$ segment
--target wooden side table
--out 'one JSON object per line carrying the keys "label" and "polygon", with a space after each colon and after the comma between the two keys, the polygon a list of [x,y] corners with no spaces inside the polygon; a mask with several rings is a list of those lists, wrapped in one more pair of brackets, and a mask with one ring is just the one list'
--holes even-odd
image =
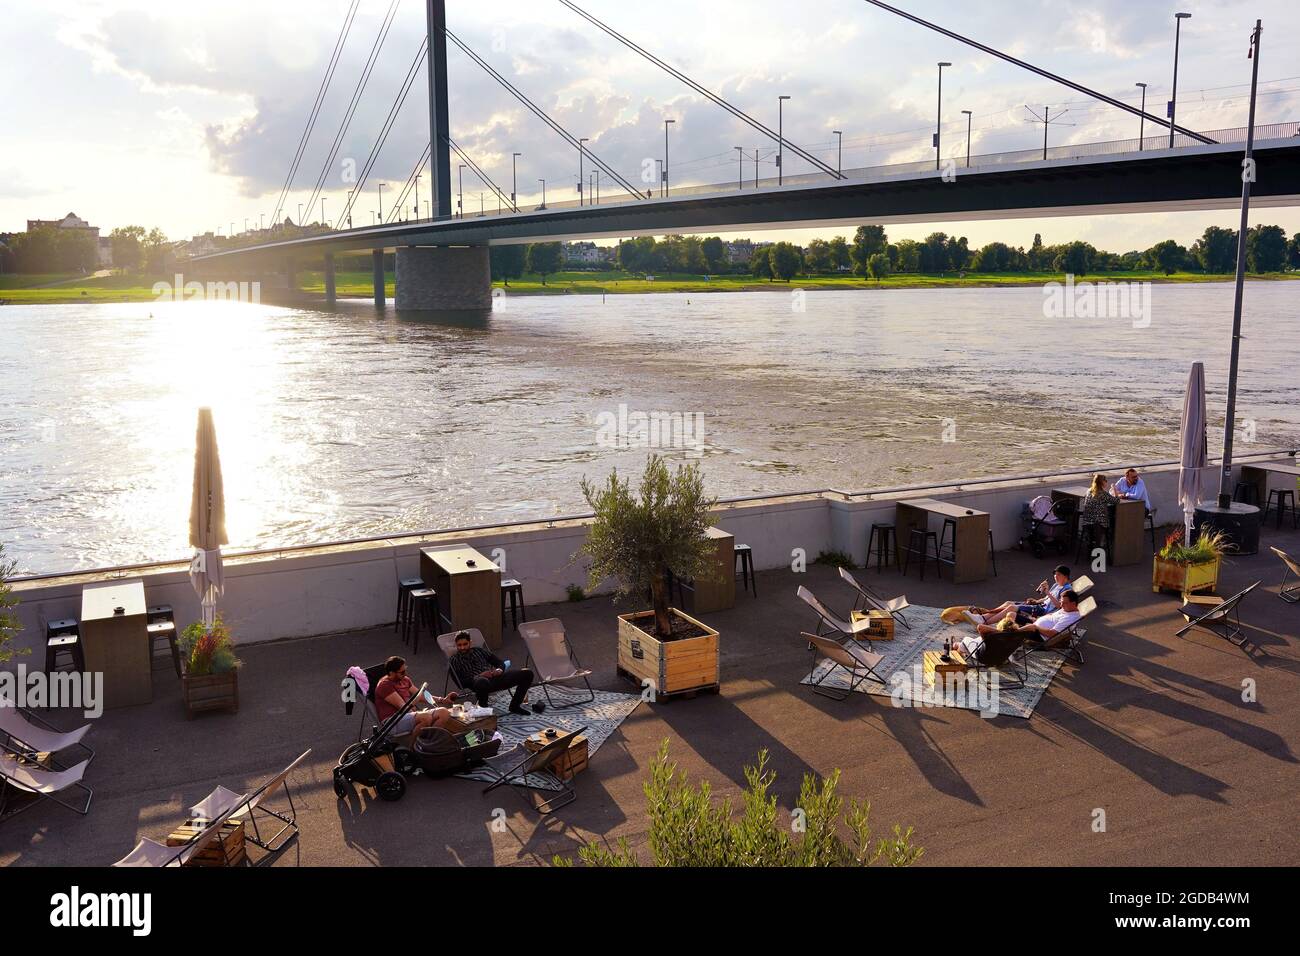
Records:
{"label": "wooden side table", "polygon": [[[551,771],[561,780],[569,780],[587,768],[589,752],[588,739],[580,734],[571,741],[565,754],[561,755],[551,766]],[[525,738],[523,745],[525,749],[532,753],[539,751],[555,738],[547,737],[544,731]],[[556,729],[556,734],[562,736],[564,732]]]}
{"label": "wooden side table", "polygon": [[955,648],[950,653],[951,660],[947,663],[942,660],[943,650],[928,650],[923,652],[923,677],[927,684],[934,684],[937,678],[949,673],[964,673],[972,667],[959,649]]}
{"label": "wooden side table", "polygon": [[[197,867],[219,867],[243,865],[246,859],[246,848],[244,836],[244,824],[242,820],[227,820],[222,826],[218,835],[202,850],[190,859],[185,865]],[[194,820],[188,820],[167,836],[166,845],[170,847],[180,847],[185,845],[206,827]]]}

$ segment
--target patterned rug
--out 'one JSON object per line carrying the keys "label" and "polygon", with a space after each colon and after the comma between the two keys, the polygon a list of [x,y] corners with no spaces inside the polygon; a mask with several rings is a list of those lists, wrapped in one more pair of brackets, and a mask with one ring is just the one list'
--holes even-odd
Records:
{"label": "patterned rug", "polygon": [[[1058,654],[1031,654],[1025,687],[1007,687],[1004,681],[988,679],[927,684],[922,675],[922,655],[925,650],[941,650],[945,639],[957,641],[974,633],[971,624],[950,625],[940,620],[941,609],[915,605],[903,613],[912,627],[910,631],[900,624],[895,629],[895,641],[874,641],[871,649],[885,657],[875,670],[887,680],[885,685],[869,680],[859,685],[856,691],[891,698],[899,707],[955,707],[976,711],[987,717],[1002,715],[1029,718],[1064,661]],[[822,658],[814,671],[800,682],[806,685],[832,671],[822,682],[822,686],[838,690],[848,689],[850,682],[847,672]]]}
{"label": "patterned rug", "polygon": [[[588,740],[588,759],[592,759],[602,745],[641,702],[642,696],[595,690],[595,700],[557,710],[549,705],[543,714],[517,715],[508,712],[511,690],[503,690],[490,695],[489,704],[498,716],[498,731],[503,738],[500,753],[508,751],[531,735],[552,727],[563,733],[584,728],[583,735]],[[558,704],[566,697],[580,699],[589,696],[584,686],[579,692],[563,686],[553,685],[549,689]],[[554,782],[538,775],[529,775],[526,782],[537,789],[558,790]],[[482,768],[456,775],[462,778],[491,783],[493,776]],[[535,689],[530,695],[530,705],[546,700],[540,689]]]}

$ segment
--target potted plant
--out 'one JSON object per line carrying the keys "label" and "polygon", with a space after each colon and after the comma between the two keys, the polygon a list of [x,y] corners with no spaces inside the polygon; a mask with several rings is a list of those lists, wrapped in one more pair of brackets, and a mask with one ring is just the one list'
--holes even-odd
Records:
{"label": "potted plant", "polygon": [[1183,543],[1184,530],[1180,527],[1169,534],[1163,548],[1154,556],[1152,588],[1154,592],[1167,589],[1189,594],[1201,591],[1213,591],[1216,587],[1220,567],[1227,543],[1225,536],[1220,531],[1202,530],[1193,545]]}
{"label": "potted plant", "polygon": [[659,455],[650,455],[637,493],[614,471],[603,485],[596,486],[583,479],[582,492],[595,514],[585,543],[574,556],[590,558],[589,589],[595,589],[603,579],[614,578],[618,596],[649,593],[652,609],[618,616],[619,648],[619,674],[653,689],[657,696],[693,691],[718,689],[718,632],[669,605],[668,572],[682,579],[712,579],[719,570],[712,559],[717,550],[706,534],[716,500],[706,496],[697,464],[682,465],[673,472]]}
{"label": "potted plant", "polygon": [[182,687],[187,719],[192,719],[195,712],[215,709],[238,710],[238,669],[241,663],[236,657],[230,632],[221,616],[217,615],[210,629],[201,622],[192,623],[182,632],[179,642],[183,666]]}
{"label": "potted plant", "polygon": [[0,663],[7,662],[17,655],[24,655],[30,653],[30,648],[14,648],[13,644],[22,628],[15,609],[19,602],[13,593],[12,586],[9,581],[17,569],[16,562],[6,559],[3,544],[0,544]]}

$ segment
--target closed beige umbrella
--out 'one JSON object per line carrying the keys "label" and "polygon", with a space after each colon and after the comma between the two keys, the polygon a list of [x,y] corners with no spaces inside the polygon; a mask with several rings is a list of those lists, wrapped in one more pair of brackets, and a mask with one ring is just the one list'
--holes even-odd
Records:
{"label": "closed beige umbrella", "polygon": [[191,581],[202,603],[204,624],[210,628],[214,623],[216,602],[224,589],[224,579],[220,547],[228,542],[226,531],[223,480],[211,408],[200,408],[198,417],[189,542],[196,550],[190,569]]}

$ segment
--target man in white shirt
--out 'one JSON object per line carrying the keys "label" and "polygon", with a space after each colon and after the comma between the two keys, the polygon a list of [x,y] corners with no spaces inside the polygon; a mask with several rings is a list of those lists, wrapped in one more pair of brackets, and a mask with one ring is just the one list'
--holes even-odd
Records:
{"label": "man in white shirt", "polygon": [[1006,628],[996,625],[981,625],[976,629],[980,637],[967,637],[961,643],[963,650],[969,655],[976,656],[983,641],[983,636],[1002,632],[1007,630],[1025,634],[1027,639],[1039,641],[1047,641],[1076,623],[1081,617],[1078,607],[1079,596],[1072,588],[1061,593],[1060,608],[1043,615],[1032,622],[1025,624],[1010,623]]}
{"label": "man in white shirt", "polygon": [[1112,492],[1117,498],[1143,501],[1147,512],[1151,512],[1151,504],[1145,484],[1136,469],[1131,468],[1126,471],[1125,475],[1112,486]]}

